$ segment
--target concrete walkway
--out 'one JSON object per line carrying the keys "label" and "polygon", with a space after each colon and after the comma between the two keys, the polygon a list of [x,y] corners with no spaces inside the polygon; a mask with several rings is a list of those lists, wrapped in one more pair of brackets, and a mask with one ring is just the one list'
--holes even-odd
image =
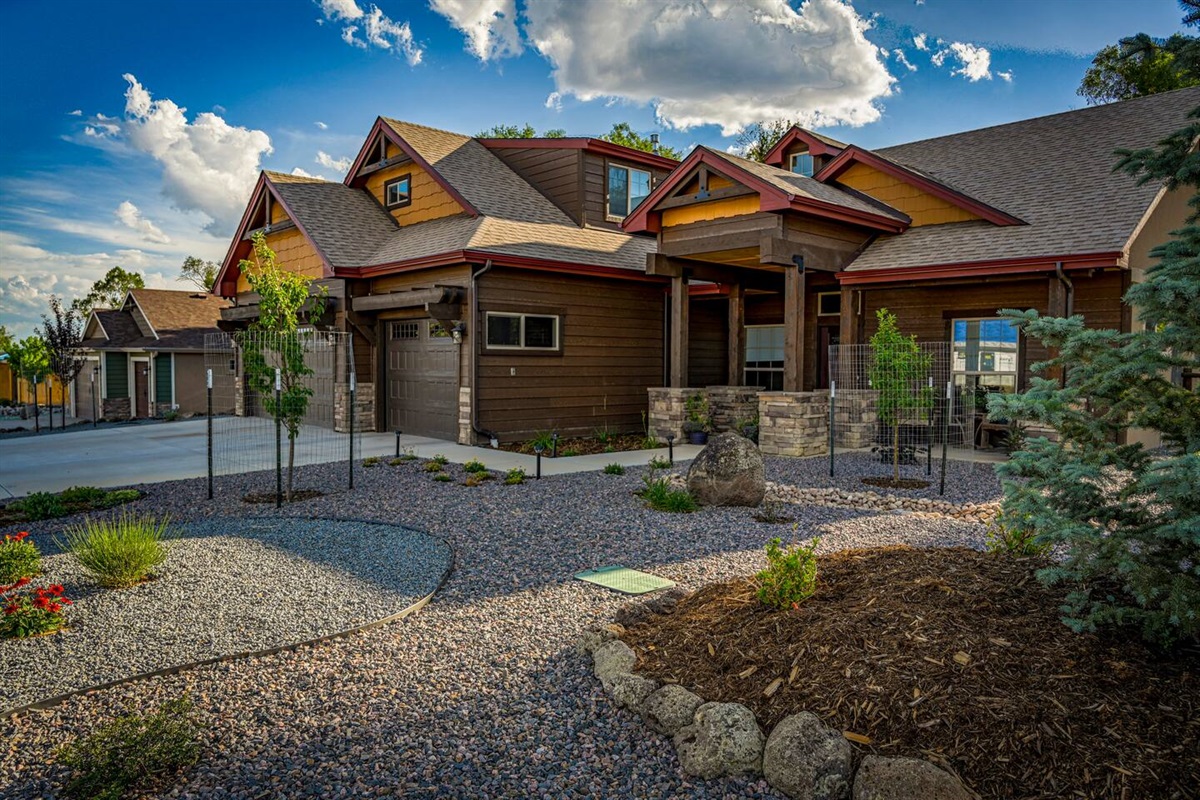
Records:
{"label": "concrete walkway", "polygon": [[[171,423],[96,429],[80,428],[59,435],[0,438],[0,497],[20,497],[36,491],[58,491],[75,485],[114,487],[198,477],[207,475],[206,423],[202,418]],[[410,452],[425,459],[439,453],[455,464],[477,459],[490,469],[503,471],[520,466],[530,477],[536,473],[536,457],[414,436],[400,436],[401,452]],[[667,448],[657,450],[622,452],[554,459],[542,458],[542,475],[551,475],[599,470],[611,463],[634,466],[647,464],[653,457],[667,458]],[[271,453],[273,449],[273,427],[261,420],[224,417],[213,420],[225,443],[236,437],[238,454]],[[341,460],[349,451],[344,437],[322,430],[319,435],[306,439],[303,432],[298,440],[296,464],[310,464]],[[364,433],[356,447],[355,460],[370,456],[393,457],[397,447],[397,437],[391,433]],[[691,459],[701,448],[689,444],[674,447],[677,462]],[[238,471],[221,465],[229,463],[218,459],[218,474]],[[266,469],[270,465],[246,466],[246,469]]]}

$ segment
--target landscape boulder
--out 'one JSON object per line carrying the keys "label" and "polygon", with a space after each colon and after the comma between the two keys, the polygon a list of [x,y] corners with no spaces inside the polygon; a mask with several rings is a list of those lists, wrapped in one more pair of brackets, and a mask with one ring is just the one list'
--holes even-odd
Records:
{"label": "landscape boulder", "polygon": [[677,684],[668,684],[650,694],[642,703],[641,712],[646,723],[651,729],[672,737],[682,728],[692,723],[697,710],[704,702],[702,698]]}
{"label": "landscape boulder", "polygon": [[575,651],[577,655],[584,655],[591,654],[602,645],[617,638],[617,634],[613,630],[603,627],[591,629],[585,632],[576,643]]}
{"label": "landscape boulder", "polygon": [[751,710],[742,704],[709,702],[700,706],[691,724],[680,729],[673,738],[683,770],[687,773],[705,779],[750,773],[757,774],[761,768],[764,737]]}
{"label": "landscape boulder", "polygon": [[767,740],[763,756],[763,774],[772,787],[797,800],[845,800],[850,794],[852,771],[852,754],[850,745],[840,732],[827,727],[812,713],[802,712],[784,718],[774,728]]}
{"label": "landscape boulder", "polygon": [[976,795],[964,787],[956,777],[925,760],[910,758],[889,758],[867,755],[862,761],[855,776],[853,787],[853,800],[908,800],[915,797],[924,800],[974,800]]}
{"label": "landscape boulder", "polygon": [[630,673],[636,662],[636,655],[625,643],[619,640],[612,640],[596,648],[593,654],[594,664],[594,672],[606,690],[610,690],[612,680],[615,676]]}
{"label": "landscape boulder", "polygon": [[728,432],[714,436],[692,462],[687,475],[687,488],[698,504],[705,506],[733,506],[756,507],[762,503],[766,489],[763,458],[755,443],[736,433]]}
{"label": "landscape boulder", "polygon": [[660,686],[657,682],[639,675],[630,673],[618,673],[611,676],[609,680],[609,690],[614,700],[618,706],[640,713],[647,697]]}

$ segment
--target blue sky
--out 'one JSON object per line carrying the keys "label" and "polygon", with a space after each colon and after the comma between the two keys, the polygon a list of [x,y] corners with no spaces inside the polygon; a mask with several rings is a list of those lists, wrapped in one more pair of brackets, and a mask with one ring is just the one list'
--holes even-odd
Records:
{"label": "blue sky", "polygon": [[529,123],[578,135],[601,134],[621,120],[684,151],[697,143],[727,149],[737,128],[757,118],[791,117],[845,141],[875,147],[1076,108],[1084,103],[1074,92],[1096,49],[1140,30],[1161,37],[1181,29],[1175,1],[971,0],[613,0],[285,0],[98,3],[69,0],[52,5],[0,2],[0,323],[23,335],[32,331],[51,294],[76,297],[114,264],[142,272],[150,286],[185,288],[174,280],[185,255],[221,260],[259,169],[312,174],[339,181],[377,114],[473,134],[496,123]]}

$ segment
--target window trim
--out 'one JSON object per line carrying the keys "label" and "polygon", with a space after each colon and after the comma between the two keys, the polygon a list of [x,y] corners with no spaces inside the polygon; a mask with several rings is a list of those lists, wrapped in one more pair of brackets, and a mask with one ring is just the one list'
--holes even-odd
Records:
{"label": "window trim", "polygon": [[[634,213],[637,207],[631,205],[626,215],[622,216],[611,213],[609,172],[614,168],[623,169],[627,174],[626,187],[631,185],[628,177],[630,172],[635,171],[644,173],[648,175],[648,186],[649,190],[647,197],[652,193],[655,187],[654,174],[652,170],[633,166],[623,163],[606,160],[604,172],[604,209],[606,221],[619,223]],[[627,197],[627,202],[631,203],[632,197]]]}
{"label": "window trim", "polygon": [[[817,316],[825,316],[829,317],[836,316],[840,316],[841,312],[841,292],[817,292]],[[821,307],[822,301],[822,297],[832,296],[838,298],[838,310],[835,312],[824,312]]]}
{"label": "window trim", "polygon": [[[401,208],[411,205],[412,201],[412,173],[411,172],[396,177],[385,182],[383,188],[383,199],[385,207],[389,210]],[[402,182],[407,182],[408,186],[408,190],[405,200],[394,203],[389,203],[388,200],[389,191],[392,186]]]}
{"label": "window trim", "polygon": [[[757,386],[761,383],[749,383],[747,376],[748,372],[779,374],[781,384],[785,366],[775,367],[749,367],[750,362],[748,358],[749,336],[747,335],[743,344],[742,361],[743,359],[742,379],[745,386]],[[763,323],[765,324],[744,325],[745,330],[761,328],[778,328],[782,330],[785,326],[781,323]],[[783,351],[784,359],[786,362],[786,344]],[[774,391],[769,384],[765,391]]]}
{"label": "window trim", "polygon": [[1023,360],[1023,336],[1017,328],[1017,340],[1012,351],[1014,358],[1014,368],[1010,370],[955,369],[956,355],[955,324],[960,321],[965,323],[1003,320],[1003,317],[993,316],[968,316],[954,316],[949,318],[949,345],[950,355],[949,372],[951,382],[958,387],[956,376],[964,375],[964,386],[968,383],[967,378],[974,377],[978,385],[978,379],[987,376],[1012,376],[1014,393],[1022,391],[1024,367]]}
{"label": "window trim", "polygon": [[[816,165],[815,158],[809,150],[795,151],[789,155],[789,172],[807,177],[812,177],[816,172]],[[811,161],[812,171],[808,172],[799,172],[795,169],[796,159],[801,156],[808,156]]]}
{"label": "window trim", "polygon": [[[562,353],[562,314],[550,312],[498,311],[485,311],[483,318],[483,334],[481,341],[484,352],[513,354],[518,353],[545,354]],[[516,318],[520,319],[519,334],[520,345],[492,345],[488,339],[489,322],[492,317]],[[549,347],[531,346],[525,345],[525,320],[529,317],[536,317],[554,320],[554,345]]]}

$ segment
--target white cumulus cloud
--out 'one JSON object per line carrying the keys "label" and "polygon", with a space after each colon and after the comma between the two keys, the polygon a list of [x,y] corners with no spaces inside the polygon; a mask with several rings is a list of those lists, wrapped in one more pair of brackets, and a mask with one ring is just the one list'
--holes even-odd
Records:
{"label": "white cumulus cloud", "polygon": [[923,33],[920,33],[914,37],[913,42],[915,47],[919,50],[925,51],[928,50],[927,38],[927,34]]}
{"label": "white cumulus cloud", "polygon": [[554,110],[559,111],[562,109],[562,98],[560,92],[551,92],[547,97],[544,103],[544,107]]}
{"label": "white cumulus cloud", "polygon": [[81,109],[76,109],[69,112],[68,111],[68,115],[77,117],[82,116],[83,113]]}
{"label": "white cumulus cloud", "polygon": [[388,17],[376,4],[370,4],[365,10],[354,0],[319,0],[319,6],[326,20],[342,23],[341,39],[348,44],[365,49],[375,47],[404,55],[411,65],[421,63],[424,50],[415,42],[409,22],[397,22]]}
{"label": "white cumulus cloud", "polygon": [[336,159],[323,151],[318,151],[314,162],[320,165],[343,173],[348,171],[353,163],[351,158],[347,157]]}
{"label": "white cumulus cloud", "polygon": [[990,67],[991,55],[986,48],[969,43],[957,42],[952,42],[947,47],[936,52],[932,55],[931,60],[935,66],[943,66],[947,60],[952,58],[960,65],[951,71],[951,75],[961,75],[971,82],[976,82],[983,79],[991,80],[992,76]]}
{"label": "white cumulus cloud", "polygon": [[121,202],[114,213],[117,219],[128,228],[141,234],[142,238],[149,242],[160,244],[168,244],[171,240],[166,234],[151,221],[143,217],[138,207],[129,200]]}
{"label": "white cumulus cloud", "polygon": [[125,118],[120,130],[131,147],[154,158],[162,167],[163,191],[179,210],[200,210],[212,220],[209,230],[227,234],[235,227],[257,179],[262,156],[274,152],[269,137],[264,131],[229,125],[222,117],[210,112],[199,113],[189,122],[185,110],[170,99],[152,99],[150,92],[131,74],[125,74],[127,82]]}
{"label": "white cumulus cloud", "polygon": [[314,124],[318,129],[323,130],[327,130],[329,126],[325,122],[321,121],[315,121]]}
{"label": "white cumulus cloud", "polygon": [[1011,83],[1013,80],[1013,73],[1011,70],[999,71],[995,74],[999,77],[1005,81]]}
{"label": "white cumulus cloud", "polygon": [[911,72],[917,70],[917,67],[908,60],[903,50],[897,48],[892,51],[894,57],[897,61],[899,63]]}
{"label": "white cumulus cloud", "polygon": [[787,117],[809,126],[868,124],[880,118],[879,100],[891,94],[894,80],[884,63],[887,53],[869,42],[864,34],[871,24],[843,0],[809,0],[796,9],[785,0],[611,0],[601,3],[584,3],[573,0],[530,0],[525,7],[527,41],[551,62],[557,92],[587,100],[616,97],[639,103],[653,103],[660,120],[678,129],[717,123],[730,136],[746,125],[764,119]]}
{"label": "white cumulus cloud", "polygon": [[449,20],[454,27],[466,36],[468,50],[480,60],[485,61],[518,55],[523,51],[521,36],[518,30],[516,0],[430,0],[431,8]]}

